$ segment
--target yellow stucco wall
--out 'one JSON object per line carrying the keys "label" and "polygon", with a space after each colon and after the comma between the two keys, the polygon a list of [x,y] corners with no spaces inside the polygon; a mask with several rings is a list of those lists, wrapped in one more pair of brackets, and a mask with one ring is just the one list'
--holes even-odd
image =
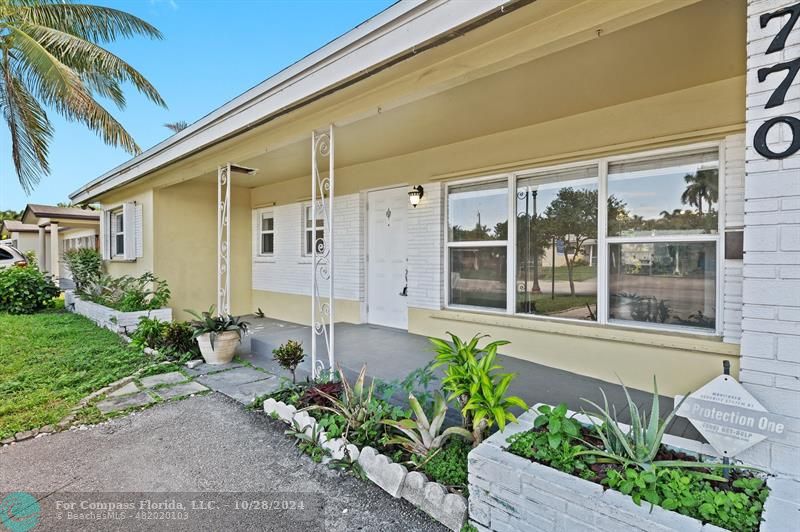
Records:
{"label": "yellow stucco wall", "polygon": [[142,244],[143,256],[133,261],[115,260],[105,261],[106,273],[115,277],[127,275],[134,276],[139,276],[147,272],[154,272],[154,226],[153,222],[154,204],[153,198],[154,190],[146,185],[140,185],[135,187],[114,192],[103,198],[102,203],[103,209],[115,209],[124,203],[133,201],[142,206],[142,218],[143,225]]}
{"label": "yellow stucco wall", "polygon": [[[214,183],[189,182],[155,191],[155,247],[154,272],[169,283],[172,294],[172,306],[175,317],[184,319],[189,317],[184,309],[203,311],[216,303],[217,279],[217,189]],[[251,256],[250,252],[251,232],[249,202],[249,190],[233,187],[231,201],[231,297],[232,313],[243,314],[254,312],[251,303]]]}
{"label": "yellow stucco wall", "polygon": [[[309,324],[311,313],[311,298],[308,296],[260,290],[252,290],[252,303],[253,309],[261,308],[267,317],[274,318],[296,323]],[[351,300],[337,299],[334,303],[335,307],[334,312],[337,322],[360,323],[360,302]]]}

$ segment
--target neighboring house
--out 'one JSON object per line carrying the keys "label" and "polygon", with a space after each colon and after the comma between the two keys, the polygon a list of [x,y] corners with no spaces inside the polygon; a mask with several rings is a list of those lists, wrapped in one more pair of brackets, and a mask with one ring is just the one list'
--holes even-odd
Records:
{"label": "neighboring house", "polygon": [[[69,249],[86,248],[98,249],[100,216],[98,211],[73,207],[63,207],[35,204],[28,204],[22,214],[21,222],[5,220],[4,224],[17,248],[24,253],[30,251],[35,252],[40,270],[50,273],[67,287],[71,276],[62,259],[63,253]],[[55,232],[58,236],[54,241],[50,235]]]}
{"label": "neighboring house", "polygon": [[[398,3],[159,144],[73,192],[74,203],[102,203],[102,249],[112,275],[152,272],[170,282],[174,309],[204,309],[216,301],[237,315],[261,308],[269,316],[308,324],[312,309],[324,319],[328,277],[335,279],[335,321],[376,324],[428,335],[487,333],[512,342],[504,352],[531,361],[649,390],[654,373],[663,394],[687,393],[719,374],[726,359],[755,396],[776,413],[798,417],[787,405],[798,402],[800,299],[797,225],[785,225],[800,209],[800,155],[790,140],[792,121],[786,118],[761,144],[754,132],[768,119],[797,112],[800,99],[795,80],[784,104],[763,108],[783,73],[761,86],[754,70],[784,58],[764,55],[785,17],[760,27],[758,15],[790,5],[775,0],[503,1],[413,0]],[[800,28],[793,29],[787,45],[798,42]],[[312,297],[312,277],[322,299]]]}

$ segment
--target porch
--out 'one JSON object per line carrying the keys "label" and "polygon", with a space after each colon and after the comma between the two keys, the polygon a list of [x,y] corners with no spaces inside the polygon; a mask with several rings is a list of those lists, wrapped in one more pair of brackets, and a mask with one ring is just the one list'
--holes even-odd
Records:
{"label": "porch", "polygon": [[[426,337],[401,330],[366,324],[336,323],[336,362],[351,379],[366,363],[368,376],[387,382],[403,379],[411,372],[426,365],[433,357],[432,347]],[[509,393],[520,396],[530,406],[541,402],[552,404],[566,403],[571,410],[579,411],[589,406],[580,399],[585,398],[602,405],[601,387],[605,392],[610,403],[616,407],[621,421],[629,422],[624,393],[620,385],[499,354],[498,361],[504,372],[516,373],[517,377],[511,384]],[[250,316],[246,320],[251,323],[251,333],[245,338],[239,351],[239,357],[257,367],[280,376],[289,376],[273,359],[272,350],[289,340],[301,341],[307,352],[311,342],[312,330],[310,326],[269,318],[257,318]],[[675,418],[668,430],[672,434],[698,440],[702,439],[685,418]],[[631,395],[638,405],[649,409],[651,393],[629,388]],[[298,380],[310,374],[311,362],[308,354],[298,371]],[[660,407],[663,415],[671,410],[674,401],[671,397],[661,396]],[[321,341],[318,345],[320,359],[328,359]],[[438,378],[428,389],[438,389]],[[404,397],[396,396],[393,400],[404,401]],[[441,370],[436,370],[435,375],[441,375]],[[453,420],[457,413],[452,408]]]}

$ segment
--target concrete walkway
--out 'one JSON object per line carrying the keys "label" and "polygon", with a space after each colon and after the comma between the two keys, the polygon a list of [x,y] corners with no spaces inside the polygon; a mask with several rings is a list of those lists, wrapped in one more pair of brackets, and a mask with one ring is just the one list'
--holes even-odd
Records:
{"label": "concrete walkway", "polygon": [[[38,498],[43,512],[35,530],[132,530],[207,531],[231,530],[438,531],[444,528],[402,499],[394,499],[375,485],[315,464],[295,447],[293,439],[284,435],[285,426],[216,393],[167,403],[84,430],[72,430],[0,448],[0,492],[28,491]],[[57,501],[64,503],[127,501],[182,501],[187,508],[187,519],[145,518],[67,520],[64,509],[58,521]],[[236,508],[236,501],[295,501],[295,509],[261,510]],[[204,510],[190,508],[191,501],[206,506]],[[73,513],[91,514],[88,509],[79,509]]]}

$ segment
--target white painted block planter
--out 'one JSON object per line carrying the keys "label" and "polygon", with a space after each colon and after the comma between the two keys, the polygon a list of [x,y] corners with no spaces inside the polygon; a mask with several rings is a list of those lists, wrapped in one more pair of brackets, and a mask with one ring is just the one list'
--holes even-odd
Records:
{"label": "white painted block planter", "polygon": [[70,311],[85,316],[100,326],[107,328],[115,332],[129,335],[135,331],[138,326],[140,317],[154,318],[166,322],[172,322],[172,308],[164,308],[145,311],[123,312],[89,301],[85,301],[71,291],[65,291],[65,307]]}
{"label": "white painted block planter", "polygon": [[[643,502],[641,506],[636,505],[631,497],[610,489],[604,490],[603,486],[534,462],[506,451],[510,435],[533,429],[533,421],[538,415],[538,405],[518,418],[518,423],[509,425],[505,431],[496,433],[486,440],[469,454],[469,519],[481,531],[603,531],[722,531],[723,529],[677,513]],[[701,453],[710,447],[682,438],[665,436],[663,444],[693,454]]]}
{"label": "white painted block planter", "polygon": [[[450,529],[458,532],[467,518],[467,501],[463,496],[451,493],[442,485],[427,479],[424,474],[417,472],[409,472],[405,466],[395,463],[389,458],[368,445],[360,450],[343,438],[329,438],[323,430],[319,434],[321,446],[329,451],[332,459],[343,459],[356,460],[370,480],[392,496],[398,498],[404,498]],[[276,416],[286,423],[296,425],[307,434],[312,434],[317,421],[305,411],[297,411],[294,406],[269,398],[264,401],[264,413]]]}

